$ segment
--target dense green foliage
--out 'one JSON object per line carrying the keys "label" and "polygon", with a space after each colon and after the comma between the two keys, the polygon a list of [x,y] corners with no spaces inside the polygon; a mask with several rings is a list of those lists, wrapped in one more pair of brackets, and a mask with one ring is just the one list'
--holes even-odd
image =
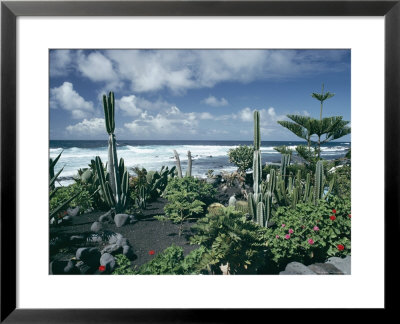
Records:
{"label": "dense green foliage", "polygon": [[253,167],[253,157],[254,147],[252,146],[239,145],[238,147],[229,150],[228,152],[229,162],[232,163],[238,167],[238,171],[242,173],[245,172]]}
{"label": "dense green foliage", "polygon": [[268,230],[268,257],[275,265],[277,269],[282,270],[286,264],[293,261],[297,261],[306,264],[318,262],[325,262],[328,257],[335,256],[343,257],[351,252],[351,236],[350,232],[351,224],[351,208],[349,199],[341,199],[334,197],[330,202],[322,201],[316,206],[311,203],[306,204],[302,203],[297,205],[295,209],[284,207],[280,207],[273,219],[277,226]]}
{"label": "dense green foliage", "polygon": [[210,185],[198,179],[191,177],[184,177],[182,178],[177,178],[171,179],[166,188],[163,195],[168,200],[168,204],[164,208],[165,216],[157,216],[157,219],[162,220],[169,220],[179,225],[179,235],[181,235],[183,230],[183,225],[185,221],[201,216],[205,211],[206,206],[211,202],[212,202],[215,194],[215,189]]}
{"label": "dense green foliage", "polygon": [[212,185],[208,184],[204,181],[193,177],[184,177],[182,178],[174,178],[169,181],[163,194],[163,197],[169,200],[171,196],[178,192],[182,192],[193,193],[192,199],[200,200],[202,202],[207,206],[213,202],[214,202],[216,191]]}
{"label": "dense green foliage", "polygon": [[203,254],[200,264],[201,268],[208,269],[215,273],[220,273],[219,265],[228,265],[229,273],[233,274],[256,273],[258,269],[263,265],[266,246],[266,229],[253,222],[246,219],[242,212],[235,211],[233,207],[228,207],[215,210],[214,214],[208,214],[204,217],[198,220],[193,229],[197,232],[191,239],[191,244],[199,244],[207,248],[207,252]]}
{"label": "dense green foliage", "polygon": [[136,274],[151,275],[170,275],[174,274],[178,275],[191,274],[198,274],[202,272],[198,267],[198,265],[205,251],[205,247],[201,247],[192,251],[184,258],[183,248],[173,245],[157,255],[150,261],[143,265],[138,269],[132,269],[129,259],[123,255],[116,255],[117,266],[113,273],[113,274],[126,275]]}
{"label": "dense green foliage", "polygon": [[86,188],[77,183],[67,186],[63,187],[59,187],[54,195],[50,200],[50,210],[53,210],[63,202],[76,195],[76,197],[70,202],[68,206],[73,207],[79,206],[81,212],[82,212],[92,207],[93,199],[90,194],[86,189]]}

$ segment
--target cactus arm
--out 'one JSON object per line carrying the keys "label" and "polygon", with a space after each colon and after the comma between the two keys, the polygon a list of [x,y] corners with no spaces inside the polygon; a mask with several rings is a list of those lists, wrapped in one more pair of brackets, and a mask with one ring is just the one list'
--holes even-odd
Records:
{"label": "cactus arm", "polygon": [[257,207],[257,222],[259,225],[264,227],[265,225],[265,207],[263,202],[258,202]]}
{"label": "cactus arm", "polygon": [[175,149],[174,152],[174,153],[177,166],[178,176],[180,178],[182,178],[182,172],[180,160],[179,155]]}
{"label": "cactus arm", "polygon": [[192,160],[191,153],[192,152],[188,151],[188,166],[186,174],[186,176],[191,177],[192,171]]}
{"label": "cactus arm", "polygon": [[254,111],[254,149],[259,151],[261,142],[260,133],[260,116],[258,111]]}
{"label": "cactus arm", "polygon": [[117,156],[115,136],[114,134],[110,134],[109,136],[108,147],[108,172],[110,176],[110,185],[115,198],[115,199],[117,206],[120,202],[121,188],[119,172],[118,161]]}

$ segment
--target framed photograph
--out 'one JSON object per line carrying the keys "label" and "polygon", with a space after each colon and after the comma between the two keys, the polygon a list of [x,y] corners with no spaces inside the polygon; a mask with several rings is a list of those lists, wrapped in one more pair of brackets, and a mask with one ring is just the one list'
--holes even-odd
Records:
{"label": "framed photograph", "polygon": [[271,309],[356,308],[391,309],[394,301],[389,298],[396,281],[389,258],[398,230],[398,205],[400,4],[396,1],[127,1],[123,2],[35,1],[2,1],[1,9],[1,321],[8,323],[30,322],[170,322],[225,322],[237,312],[264,312]]}

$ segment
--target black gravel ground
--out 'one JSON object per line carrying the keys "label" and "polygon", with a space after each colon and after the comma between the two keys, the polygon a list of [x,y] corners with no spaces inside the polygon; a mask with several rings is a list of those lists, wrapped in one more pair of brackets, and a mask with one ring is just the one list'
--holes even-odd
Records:
{"label": "black gravel ground", "polygon": [[[189,238],[192,234],[191,229],[195,222],[186,222],[181,236],[178,235],[178,225],[168,222],[162,222],[154,218],[155,215],[164,215],[163,209],[167,201],[161,197],[157,201],[149,204],[143,214],[135,224],[128,224],[118,228],[113,223],[103,223],[103,230],[122,234],[123,237],[127,238],[133,249],[134,254],[134,258],[131,262],[133,267],[140,266],[154,258],[157,254],[173,244],[182,247],[185,255],[199,246],[189,244]],[[71,225],[62,225],[50,228],[50,238],[60,237],[69,242],[54,250],[50,248],[50,261],[55,260],[68,260],[75,256],[76,251],[79,247],[90,246],[97,247],[101,250],[108,243],[96,243],[92,242],[78,243],[73,244],[68,241],[72,235],[90,234],[91,225],[105,212],[94,212],[74,217]],[[155,251],[154,255],[149,254],[150,251]]]}
{"label": "black gravel ground", "polygon": [[[120,233],[123,237],[127,238],[134,252],[134,257],[131,261],[133,267],[138,267],[151,260],[158,254],[173,244],[182,247],[185,255],[199,246],[189,244],[189,237],[195,233],[191,229],[195,221],[185,223],[183,232],[181,236],[178,235],[179,230],[178,225],[170,222],[161,222],[153,217],[157,215],[164,215],[164,210],[167,200],[163,198],[158,198],[156,202],[149,203],[146,209],[142,211],[142,214],[136,223],[124,225],[118,229],[114,223],[103,223],[103,231],[108,232]],[[99,211],[80,215],[73,218],[72,224],[66,225],[61,225],[50,228],[50,241],[58,237],[62,243],[53,248],[50,244],[49,261],[57,260],[66,261],[75,256],[76,250],[80,247],[98,247],[100,250],[109,243],[81,242],[71,243],[70,238],[73,235],[92,235],[90,229],[93,222],[98,221],[99,217],[105,213],[105,211]],[[220,186],[215,200],[227,206],[229,198],[232,194],[241,192],[236,188],[228,188],[227,192],[222,192]],[[155,251],[153,255],[149,254],[150,251]]]}

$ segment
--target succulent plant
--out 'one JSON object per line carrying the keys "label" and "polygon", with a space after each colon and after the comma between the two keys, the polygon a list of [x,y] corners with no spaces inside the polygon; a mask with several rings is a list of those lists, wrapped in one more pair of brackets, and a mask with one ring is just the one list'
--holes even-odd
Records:
{"label": "succulent plant", "polygon": [[96,164],[96,170],[100,184],[101,192],[103,197],[110,208],[115,208],[116,213],[123,211],[125,208],[127,200],[129,188],[129,174],[124,164],[124,160],[121,158],[118,165],[116,145],[116,141],[114,133],[115,127],[115,102],[114,93],[110,92],[108,97],[103,94],[103,103],[104,109],[106,130],[109,136],[108,143],[108,153],[107,174],[104,173],[104,169],[100,157],[96,156],[95,162]]}

